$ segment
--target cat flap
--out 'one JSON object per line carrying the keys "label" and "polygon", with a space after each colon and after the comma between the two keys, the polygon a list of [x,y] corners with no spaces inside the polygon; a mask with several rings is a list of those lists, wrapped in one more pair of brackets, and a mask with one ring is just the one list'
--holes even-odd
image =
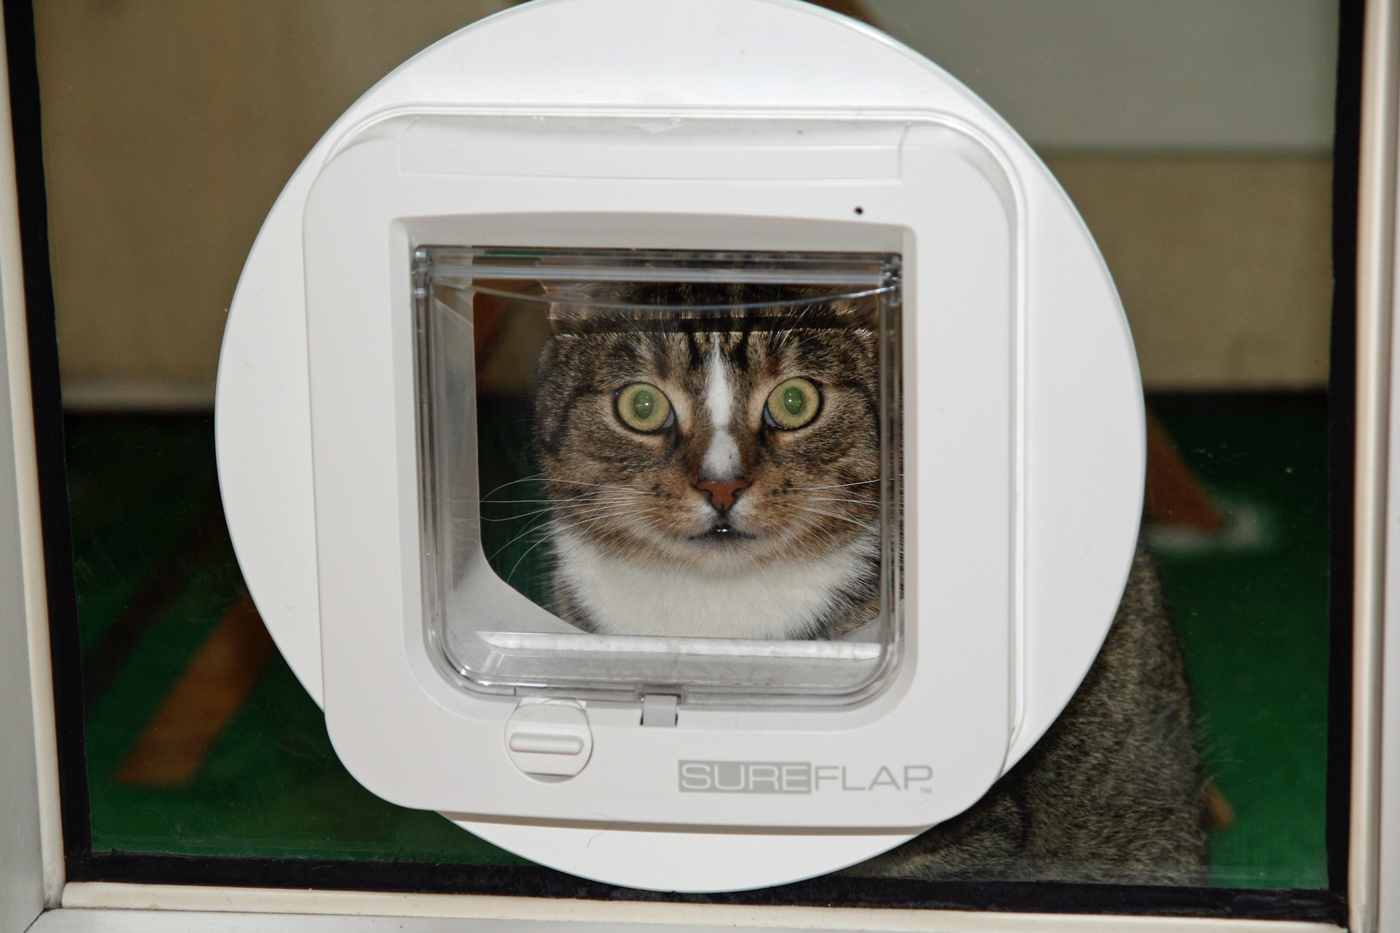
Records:
{"label": "cat flap", "polygon": [[826,704],[857,701],[882,687],[898,662],[900,641],[899,344],[900,262],[896,254],[476,248],[418,248],[415,263],[425,625],[438,661],[464,689],[499,694],[557,693],[623,699],[668,692],[688,703]]}
{"label": "cat flap", "polygon": [[[318,171],[302,216],[322,674],[328,732],[340,758],[361,782],[394,802],[470,816],[770,827],[908,828],[948,816],[977,799],[1001,770],[1023,709],[1018,645],[1018,512],[1019,214],[995,150],[940,118],[839,120],[847,137],[863,127],[873,145],[900,138],[899,179],[569,178],[559,174],[484,175],[403,171],[403,135],[416,118],[399,113],[347,137]],[[936,788],[813,797],[795,791],[767,798],[697,792],[679,763],[809,762],[813,794],[833,787],[816,773],[939,774]],[[764,125],[693,113],[671,139],[711,139],[717,151],[741,146]],[[561,117],[580,143],[615,145],[614,129],[635,116]],[[471,115],[451,118],[465,140],[479,123]]]}

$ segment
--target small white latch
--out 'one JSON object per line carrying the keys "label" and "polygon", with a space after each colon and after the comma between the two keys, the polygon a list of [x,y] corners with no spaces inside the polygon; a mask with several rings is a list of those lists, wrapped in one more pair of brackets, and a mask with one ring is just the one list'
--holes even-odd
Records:
{"label": "small white latch", "polygon": [[567,700],[549,700],[541,702],[528,702],[517,707],[507,720],[504,739],[508,757],[519,770],[531,775],[559,778],[572,777],[582,771],[591,756],[592,739],[586,713],[581,704]]}
{"label": "small white latch", "polygon": [[646,694],[643,698],[641,725],[648,726],[675,727],[677,723],[678,696],[663,694]]}

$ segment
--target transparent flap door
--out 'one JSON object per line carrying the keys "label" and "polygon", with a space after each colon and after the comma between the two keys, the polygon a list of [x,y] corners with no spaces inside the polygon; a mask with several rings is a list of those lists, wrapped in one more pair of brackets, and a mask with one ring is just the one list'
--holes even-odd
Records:
{"label": "transparent flap door", "polygon": [[744,253],[429,247],[414,254],[418,321],[422,524],[428,638],[438,659],[464,687],[495,693],[550,692],[626,699],[648,692],[670,692],[690,703],[824,704],[857,701],[881,687],[899,656],[899,256],[882,254]]}

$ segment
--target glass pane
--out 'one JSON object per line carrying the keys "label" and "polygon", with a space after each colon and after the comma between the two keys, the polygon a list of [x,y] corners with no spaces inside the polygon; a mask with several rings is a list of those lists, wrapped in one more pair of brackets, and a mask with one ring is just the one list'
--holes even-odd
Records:
{"label": "glass pane", "polygon": [[[1104,795],[1026,796],[1059,733],[968,814],[856,872],[899,877],[1044,878],[1278,888],[1324,888],[1328,640],[1327,384],[1331,287],[1331,142],[1338,7],[1335,0],[843,0],[829,5],[866,20],[943,65],[1005,115],[1038,151],[1084,215],[1117,282],[1133,329],[1150,409],[1146,549],[1131,593],[1162,592],[1190,688],[1165,688],[1188,727],[1152,733],[1167,765],[1152,772],[1135,759],[1085,757],[1075,774]],[[312,0],[94,3],[36,0],[35,8],[78,609],[87,710],[86,744],[94,851],[339,858],[512,865],[520,860],[461,831],[437,814],[396,808],[364,792],[334,758],[320,712],[273,648],[242,585],[217,497],[210,412],[219,341],[236,278],[261,221],[292,169],[334,118],[391,67],[452,30],[508,5],[494,0],[435,0],[414,4]],[[550,498],[531,477],[536,359],[548,338],[551,279],[435,279],[435,333],[461,371],[442,374],[431,441],[450,467],[439,499],[477,508],[479,545],[491,573],[552,620],[550,548],[531,537],[530,499]],[[1197,826],[1166,848],[1076,848],[1090,833],[1131,826],[1147,791],[1093,782],[1109,766],[1179,781],[1169,818]],[[1071,840],[1051,834],[996,852],[955,843],[1005,837],[1050,811],[1085,830]],[[894,618],[881,615],[878,638],[804,643],[896,650]],[[1138,666],[1175,665],[1169,636],[1150,651],[1116,655]],[[898,484],[897,443],[885,455],[880,488]],[[634,392],[632,415],[644,422],[662,410]],[[462,501],[451,484],[476,470],[479,485]],[[897,527],[882,510],[884,547],[897,547]],[[449,560],[435,585],[451,593],[457,566]],[[543,623],[526,633],[587,637]],[[484,664],[453,648],[459,672]],[[898,374],[884,374],[887,403],[898,394]],[[1094,723],[1073,706],[1065,729]],[[1132,715],[1122,693],[1107,708]],[[475,411],[457,390],[475,385]]]}

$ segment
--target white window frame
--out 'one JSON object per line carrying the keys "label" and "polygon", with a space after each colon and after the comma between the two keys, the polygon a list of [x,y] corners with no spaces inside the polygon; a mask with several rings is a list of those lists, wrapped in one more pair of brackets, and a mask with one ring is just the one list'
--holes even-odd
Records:
{"label": "white window frame", "polygon": [[[559,922],[647,925],[681,931],[728,928],[918,931],[1146,931],[1264,930],[1288,933],[1339,929],[1321,922],[1150,916],[1017,914],[967,911],[558,900],[524,897],[289,890],[65,881],[59,798],[57,752],[16,184],[5,62],[0,48],[0,446],[0,932],[270,930],[313,933],[394,930],[428,933],[471,926],[482,933],[554,930]],[[1400,456],[1388,458],[1390,438],[1400,439],[1400,380],[1391,380],[1391,360],[1400,354],[1400,329],[1391,326],[1397,307],[1397,122],[1400,0],[1366,0],[1358,216],[1352,770],[1347,928],[1358,933],[1400,933],[1400,546],[1386,551],[1387,529],[1400,529],[1400,471]]]}

